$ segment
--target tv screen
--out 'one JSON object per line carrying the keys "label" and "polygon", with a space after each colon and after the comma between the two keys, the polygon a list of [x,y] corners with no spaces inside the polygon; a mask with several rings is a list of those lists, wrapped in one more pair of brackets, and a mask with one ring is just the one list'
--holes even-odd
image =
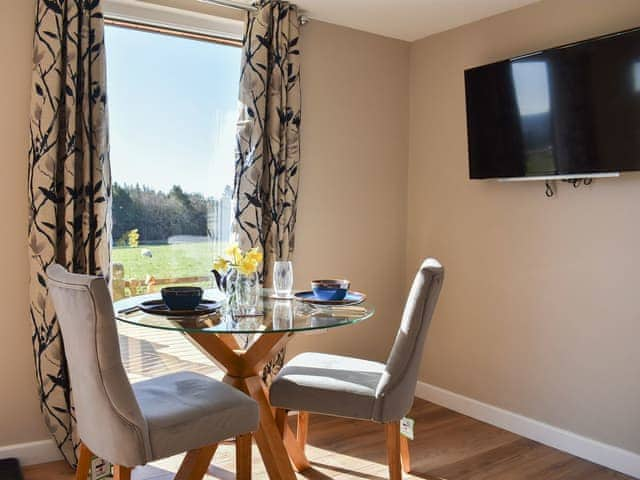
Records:
{"label": "tv screen", "polygon": [[589,174],[640,170],[640,29],[624,32],[466,70],[465,77],[470,177],[474,179]]}

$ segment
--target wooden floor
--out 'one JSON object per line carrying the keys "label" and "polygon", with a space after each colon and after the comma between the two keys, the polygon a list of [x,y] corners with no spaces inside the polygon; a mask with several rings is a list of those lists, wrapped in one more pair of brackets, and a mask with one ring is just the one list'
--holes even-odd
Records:
{"label": "wooden floor", "polygon": [[[421,400],[417,400],[411,415],[416,421],[416,439],[410,443],[413,471],[405,478],[433,480],[522,480],[529,479],[552,480],[582,480],[627,479],[631,478],[489,425]],[[308,455],[312,464],[312,469],[298,476],[299,479],[321,480],[330,479],[356,479],[381,480],[387,478],[383,426],[371,423],[311,415]],[[207,479],[234,480],[234,449],[230,443],[220,447],[215,456]],[[134,470],[134,480],[169,480],[177,468],[181,457],[174,457]],[[70,480],[73,474],[66,465],[60,462],[25,468],[25,480]],[[254,444],[254,480],[267,478]]]}

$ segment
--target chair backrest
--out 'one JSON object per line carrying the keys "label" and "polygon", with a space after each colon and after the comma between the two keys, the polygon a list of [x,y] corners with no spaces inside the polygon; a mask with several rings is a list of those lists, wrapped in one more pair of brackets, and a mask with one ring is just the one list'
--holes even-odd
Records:
{"label": "chair backrest", "polygon": [[147,423],[142,414],[122,364],[112,302],[105,280],[101,277],[68,273],[61,265],[52,265],[47,268],[49,294],[52,300],[61,329],[70,378],[80,440],[97,455],[115,464],[130,466],[145,464],[151,457]]}
{"label": "chair backrest", "polygon": [[404,310],[400,327],[398,331],[383,375],[376,389],[377,404],[374,413],[374,420],[382,422],[396,421],[406,415],[411,407],[415,393],[418,373],[422,357],[426,336],[444,279],[444,269],[437,260],[430,258],[424,261],[413,282]]}

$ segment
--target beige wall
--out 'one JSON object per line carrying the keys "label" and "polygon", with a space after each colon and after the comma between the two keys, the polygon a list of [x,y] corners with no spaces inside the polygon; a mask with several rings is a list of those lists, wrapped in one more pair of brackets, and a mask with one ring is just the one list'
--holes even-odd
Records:
{"label": "beige wall", "polygon": [[421,380],[635,452],[640,452],[640,347],[640,307],[638,291],[640,283],[639,174],[629,174],[620,179],[594,181],[593,186],[577,190],[560,183],[557,198],[546,199],[543,183],[503,183],[468,180],[463,69],[528,52],[640,25],[640,3],[636,0],[548,0],[421,40],[411,45],[411,127],[408,206],[408,269],[413,271],[421,258],[429,254],[439,257],[448,270],[441,302],[427,344]]}
{"label": "beige wall", "polygon": [[0,412],[0,446],[42,439],[46,436],[38,405],[31,346],[31,328],[28,315],[28,262],[26,242],[27,218],[27,189],[26,191],[29,100],[31,65],[31,47],[33,32],[34,3],[30,1],[10,2],[0,2],[0,142],[2,169],[0,176],[0,205],[3,205],[2,240],[0,251],[0,306],[2,304],[0,362],[1,405]]}
{"label": "beige wall", "polygon": [[[353,280],[354,287],[368,292],[378,308],[376,318],[357,326],[320,335],[299,337],[290,350],[310,349],[358,354],[381,359],[385,357],[398,322],[404,281],[406,194],[406,173],[408,154],[408,102],[409,44],[319,22],[313,22],[305,27],[302,47],[304,51],[302,80],[304,116],[302,180],[295,268],[297,284],[301,287],[317,276],[344,276]],[[38,407],[32,360],[28,314],[26,228],[26,160],[33,10],[32,2],[0,2],[0,144],[3,154],[3,172],[0,176],[0,203],[5,206],[3,243],[1,248],[0,303],[4,307],[3,343],[0,349],[0,382],[3,386],[0,413],[0,446],[47,438]],[[160,4],[186,7],[186,2],[177,0],[154,0]]]}
{"label": "beige wall", "polygon": [[318,335],[296,338],[290,352],[312,349],[385,359],[399,321],[404,289],[404,274],[406,198],[406,174],[408,154],[408,94],[409,44],[313,20],[304,27],[302,41],[302,83],[303,101],[302,165],[295,262],[297,287],[305,288],[311,279],[321,277],[345,277],[350,279],[354,288],[368,293],[378,310],[374,318],[361,324]]}

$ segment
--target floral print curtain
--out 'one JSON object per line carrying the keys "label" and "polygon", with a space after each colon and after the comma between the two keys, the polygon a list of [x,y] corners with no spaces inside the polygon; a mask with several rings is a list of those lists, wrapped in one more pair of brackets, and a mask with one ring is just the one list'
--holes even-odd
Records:
{"label": "floral print curtain", "polygon": [[264,253],[263,277],[275,260],[288,260],[294,248],[294,232],[296,220],[300,155],[299,134],[301,118],[299,47],[300,24],[296,7],[286,2],[270,0],[264,0],[257,4],[257,10],[248,13],[244,38],[240,90],[241,110],[237,128],[236,167],[234,191],[235,209],[235,230],[242,248],[261,247]]}
{"label": "floral print curtain", "polygon": [[56,316],[47,294],[45,268],[56,261],[74,272],[108,275],[110,261],[110,204],[111,190],[107,120],[105,55],[103,38],[104,24],[99,0],[36,0],[36,7],[32,83],[28,180],[29,219],[28,238],[31,271],[30,294],[30,318],[33,328],[32,338],[37,380],[44,419],[61,452],[70,464],[76,464],[75,448],[79,441],[76,435],[72,396],[61,336]]}

